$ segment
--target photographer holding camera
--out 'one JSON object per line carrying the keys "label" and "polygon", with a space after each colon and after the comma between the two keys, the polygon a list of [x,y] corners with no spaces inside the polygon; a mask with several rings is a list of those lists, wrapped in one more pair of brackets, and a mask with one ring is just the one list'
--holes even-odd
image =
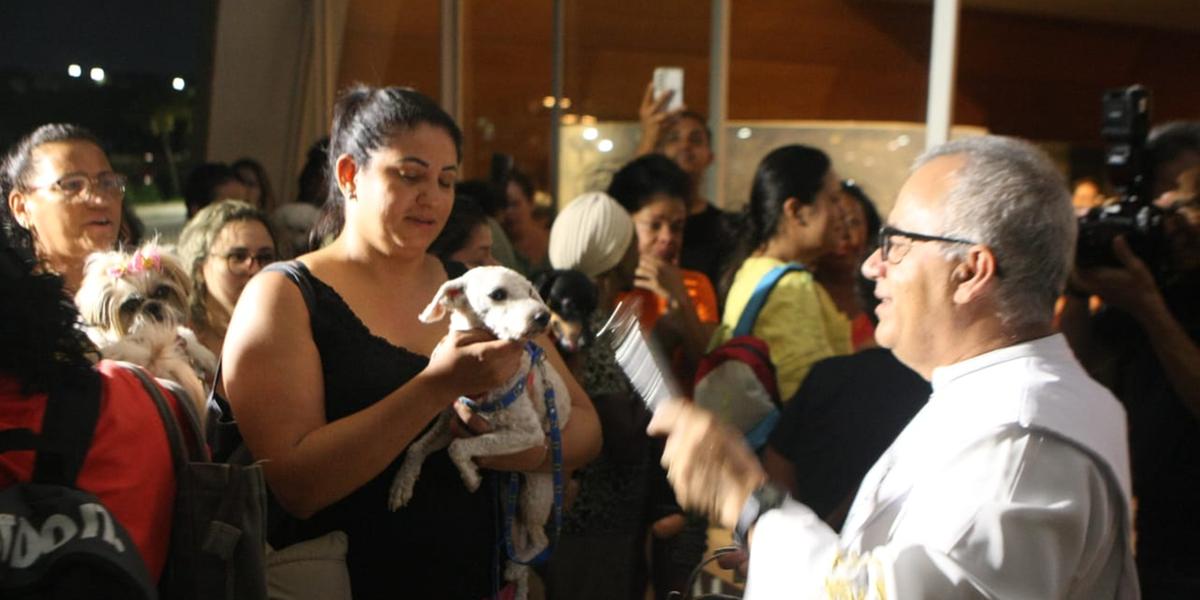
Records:
{"label": "photographer holding camera", "polygon": [[[1177,122],[1154,129],[1146,140],[1143,175],[1149,199],[1164,210],[1160,226],[1152,236],[1160,252],[1135,254],[1128,237],[1120,234],[1110,241],[1115,264],[1076,267],[1069,285],[1060,325],[1075,352],[1094,377],[1108,387],[1125,406],[1128,415],[1134,495],[1137,499],[1137,565],[1145,599],[1200,597],[1200,548],[1194,541],[1200,537],[1200,348],[1196,343],[1200,333],[1200,233],[1195,216],[1198,200],[1193,182],[1200,167],[1200,122]],[[1104,305],[1094,315],[1089,311],[1088,296],[1099,295]]]}

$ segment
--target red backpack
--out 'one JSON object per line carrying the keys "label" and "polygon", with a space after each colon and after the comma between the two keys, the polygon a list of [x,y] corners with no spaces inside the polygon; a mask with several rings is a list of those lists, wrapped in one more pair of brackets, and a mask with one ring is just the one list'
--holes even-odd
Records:
{"label": "red backpack", "polygon": [[774,268],[761,278],[732,332],[732,337],[709,352],[698,363],[693,396],[697,404],[713,412],[745,434],[748,443],[756,449],[763,446],[779,418],[782,407],[774,365],[771,361],[767,343],[751,334],[754,325],[771,292],[780,279],[789,272],[805,270],[803,266],[795,263],[788,263]]}

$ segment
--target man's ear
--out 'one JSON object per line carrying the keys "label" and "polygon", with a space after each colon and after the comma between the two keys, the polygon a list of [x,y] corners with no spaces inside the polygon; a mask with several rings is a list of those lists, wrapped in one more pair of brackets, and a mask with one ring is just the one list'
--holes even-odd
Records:
{"label": "man's ear", "polygon": [[959,304],[966,304],[978,298],[994,285],[998,276],[998,265],[995,255],[990,248],[981,244],[977,244],[970,247],[959,265],[953,270],[952,274],[954,289],[953,300]]}
{"label": "man's ear", "polygon": [[342,154],[338,158],[335,164],[337,183],[344,197],[348,199],[356,197],[356,177],[359,167],[352,156],[348,154]]}
{"label": "man's ear", "polygon": [[29,229],[31,220],[28,214],[27,197],[24,193],[15,188],[9,195],[7,200],[10,213],[21,227],[25,229]]}

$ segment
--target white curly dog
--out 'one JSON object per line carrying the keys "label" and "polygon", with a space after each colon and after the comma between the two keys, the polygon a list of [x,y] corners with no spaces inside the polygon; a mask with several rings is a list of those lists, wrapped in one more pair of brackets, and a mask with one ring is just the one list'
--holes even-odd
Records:
{"label": "white curly dog", "polygon": [[[526,278],[506,267],[473,268],[461,277],[445,282],[418,318],[425,323],[437,322],[450,313],[452,330],[487,329],[500,339],[527,341],[527,349],[516,374],[502,386],[477,399],[460,399],[477,407],[476,413],[491,424],[493,431],[478,436],[454,439],[450,430],[451,410],[443,411],[429,431],[411,444],[391,487],[389,506],[393,510],[406,505],[411,498],[423,462],[428,455],[448,445],[448,452],[469,490],[475,491],[481,483],[478,467],[472,459],[478,456],[506,455],[545,444],[549,453],[547,398],[555,402],[558,429],[565,427],[570,411],[570,395],[562,378],[541,354],[541,349],[528,340],[544,331],[550,320],[550,312],[533,286]],[[525,472],[517,507],[505,507],[510,512],[517,508],[512,524],[511,543],[517,562],[527,563],[549,545],[544,528],[554,504],[554,482],[552,472]],[[524,598],[527,592],[527,567],[510,560],[505,577],[518,583],[517,597]]]}

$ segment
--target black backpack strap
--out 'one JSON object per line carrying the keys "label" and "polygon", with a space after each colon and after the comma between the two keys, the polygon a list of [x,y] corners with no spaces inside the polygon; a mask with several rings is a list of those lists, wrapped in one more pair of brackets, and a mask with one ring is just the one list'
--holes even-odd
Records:
{"label": "black backpack strap", "polygon": [[204,462],[211,460],[209,449],[205,444],[200,418],[195,411],[195,407],[188,392],[179,384],[175,381],[163,379],[152,379],[158,386],[151,385],[147,390],[153,397],[156,392],[166,407],[166,398],[162,396],[159,387],[164,388],[176,399],[179,410],[182,416],[176,418],[176,424],[181,423],[190,460]]}
{"label": "black backpack strap", "polygon": [[100,377],[92,371],[91,376],[62,372],[50,386],[31,480],[36,483],[58,484],[73,487],[91,444],[100,409]]}
{"label": "black backpack strap", "polygon": [[[125,363],[120,364],[137,377],[145,390],[154,403],[161,419],[169,442],[174,467],[177,474],[183,471],[187,462],[193,458],[178,422],[167,400],[153,378],[138,366]],[[178,404],[183,405],[187,403],[187,397],[178,398]],[[199,447],[204,448],[202,443]]]}
{"label": "black backpack strap", "polygon": [[787,274],[794,271],[802,271],[806,268],[801,264],[789,262],[773,268],[759,280],[751,297],[744,308],[732,334],[735,337],[745,335],[750,335],[760,312],[765,306],[768,299],[776,284]]}
{"label": "black backpack strap", "polygon": [[38,435],[31,430],[26,428],[15,428],[11,429],[0,430],[0,454],[11,451],[28,450],[38,450],[41,446],[41,441]]}

